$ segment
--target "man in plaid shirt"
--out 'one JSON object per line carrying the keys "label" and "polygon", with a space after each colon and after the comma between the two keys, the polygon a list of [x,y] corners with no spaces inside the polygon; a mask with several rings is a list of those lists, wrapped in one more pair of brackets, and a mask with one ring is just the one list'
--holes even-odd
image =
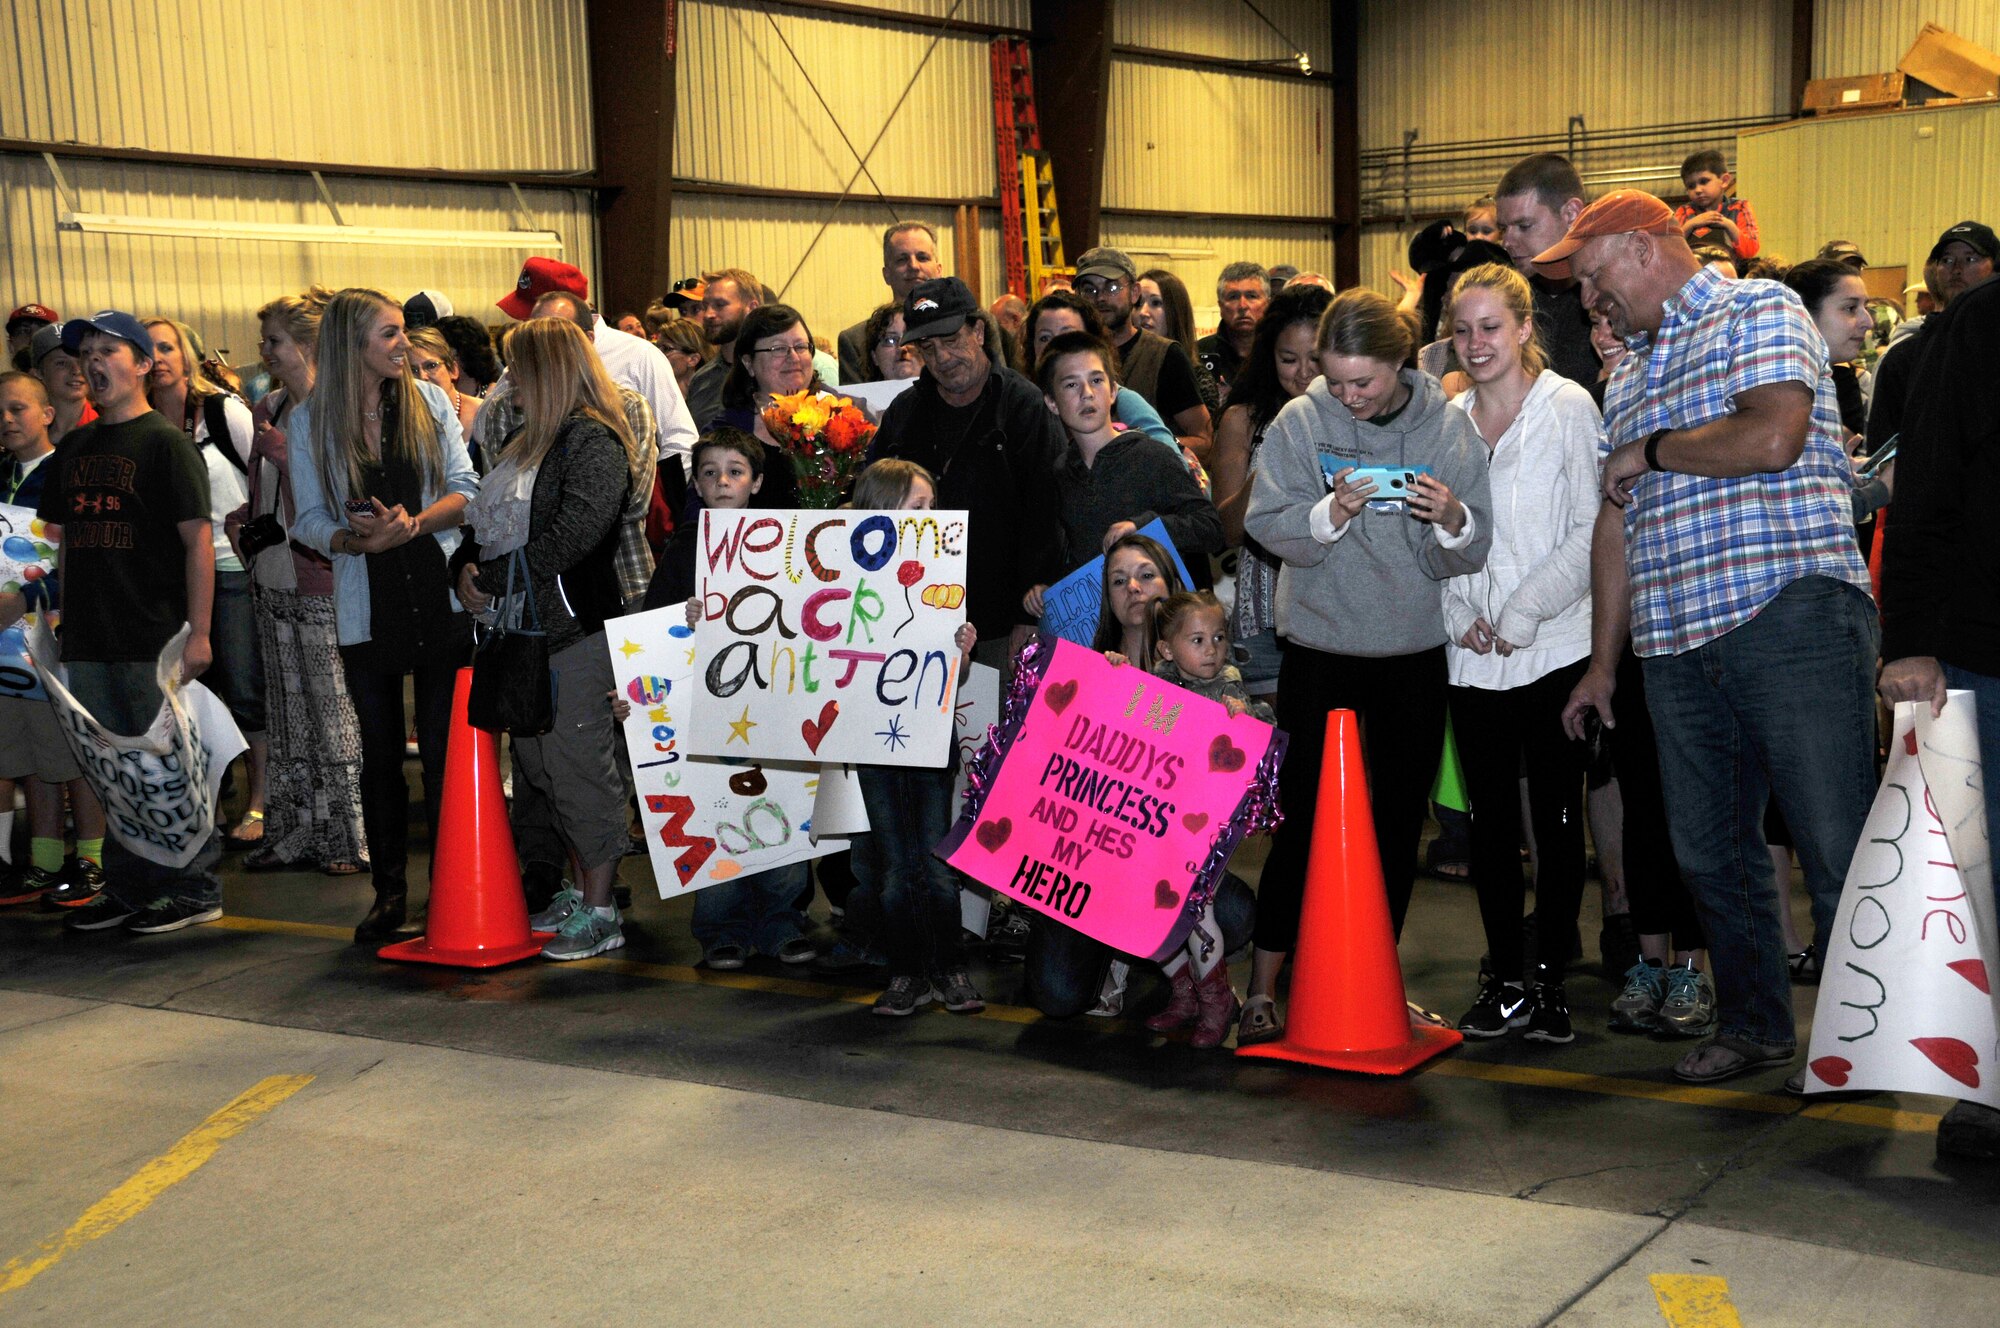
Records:
{"label": "man in plaid shirt", "polygon": [[1707,1083],[1794,1058],[1797,1042],[1775,885],[1761,825],[1767,800],[1774,797],[1798,846],[1821,953],[1875,788],[1873,677],[1880,632],[1852,529],[1849,471],[1825,343],[1795,294],[1774,282],[1726,280],[1696,261],[1666,206],[1651,195],[1623,189],[1601,198],[1576,218],[1564,240],[1535,258],[1542,271],[1579,280],[1584,297],[1634,349],[1606,388],[1604,496],[1593,548],[1594,661],[1565,714],[1573,725],[1587,707],[1611,724],[1612,669],[1628,628],[1643,665],[1673,844],[1707,934],[1717,994],[1718,1034],[1675,1066],[1682,1080]]}

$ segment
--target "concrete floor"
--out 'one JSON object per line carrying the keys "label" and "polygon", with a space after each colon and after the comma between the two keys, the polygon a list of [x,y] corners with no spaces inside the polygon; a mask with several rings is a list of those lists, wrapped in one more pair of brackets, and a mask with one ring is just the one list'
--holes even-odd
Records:
{"label": "concrete floor", "polygon": [[[652,900],[645,861],[628,858],[623,874],[640,890],[624,950],[599,960],[475,973],[386,964],[345,941],[369,894],[365,883],[312,876],[228,876],[225,923],[160,937],[65,935],[53,914],[0,910],[0,1101],[20,1143],[0,1157],[0,1288],[84,1214],[235,1096],[272,1075],[314,1076],[145,1206],[0,1295],[0,1322],[31,1324],[589,1323],[619,1309],[661,1323],[1145,1323],[1191,1318],[1262,1324],[1716,1324],[1691,1308],[1663,1320],[1657,1277],[1714,1277],[1744,1325],[1990,1323],[2000,1319],[1998,1168],[1941,1162],[1932,1139],[1943,1099],[1875,1095],[1832,1106],[1782,1097],[1778,1071],[1704,1091],[1680,1087],[1666,1071],[1681,1047],[1602,1031],[1613,987],[1588,970],[1569,984],[1580,1037],[1561,1049],[1509,1040],[1462,1049],[1411,1078],[1385,1081],[1252,1064],[1149,1037],[1136,1023],[1044,1022],[1018,1006],[1019,968],[979,966],[987,1015],[874,1019],[871,988],[826,983],[761,960],[739,975],[696,971],[685,905]],[[1402,948],[1412,1000],[1455,1015],[1470,999],[1481,942],[1470,890],[1423,879]]]}

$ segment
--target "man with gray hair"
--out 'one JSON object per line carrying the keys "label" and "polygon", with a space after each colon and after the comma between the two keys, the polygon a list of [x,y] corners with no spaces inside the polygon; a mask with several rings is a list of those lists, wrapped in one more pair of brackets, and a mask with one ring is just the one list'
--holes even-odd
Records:
{"label": "man with gray hair", "polygon": [[1255,262],[1239,261],[1225,265],[1217,281],[1217,297],[1220,319],[1217,331],[1198,340],[1197,349],[1203,366],[1214,380],[1221,399],[1226,402],[1230,386],[1250,353],[1256,330],[1272,294],[1266,270]]}
{"label": "man with gray hair", "polygon": [[[881,276],[890,290],[890,301],[901,306],[919,283],[945,276],[937,232],[929,223],[907,220],[895,223],[883,233]],[[872,377],[870,351],[866,338],[867,317],[842,331],[837,338],[840,377],[843,384],[868,381]]]}

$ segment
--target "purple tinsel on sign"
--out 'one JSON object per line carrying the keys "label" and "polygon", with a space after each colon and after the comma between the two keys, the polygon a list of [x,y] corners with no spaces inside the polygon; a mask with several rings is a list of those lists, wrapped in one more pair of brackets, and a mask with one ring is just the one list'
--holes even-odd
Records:
{"label": "purple tinsel on sign", "polygon": [[1274,729],[1272,738],[1256,768],[1249,786],[1232,822],[1232,830],[1217,838],[1191,884],[1186,905],[1190,915],[1196,918],[1214,896],[1226,871],[1228,861],[1245,835],[1274,830],[1283,820],[1278,794],[1278,774],[1287,745],[1286,735]]}
{"label": "purple tinsel on sign", "polygon": [[1020,726],[1042,678],[1052,647],[1051,639],[1039,632],[1018,655],[1014,674],[1001,703],[1000,723],[988,727],[986,742],[967,765],[963,815],[969,819],[976,819],[986,798],[991,780]]}

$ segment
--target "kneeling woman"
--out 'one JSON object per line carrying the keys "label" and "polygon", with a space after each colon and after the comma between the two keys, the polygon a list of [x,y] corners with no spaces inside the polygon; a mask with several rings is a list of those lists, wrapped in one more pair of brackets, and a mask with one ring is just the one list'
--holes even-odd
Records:
{"label": "kneeling woman", "polygon": [[[508,339],[509,364],[524,422],[505,442],[480,498],[467,513],[471,530],[452,561],[457,593],[470,610],[482,612],[508,591],[510,560],[525,564],[527,594],[547,636],[549,673],[555,699],[553,727],[543,736],[513,738],[514,770],[552,806],[581,888],[564,889],[532,925],[557,934],[542,953],[550,959],[581,959],[624,945],[613,893],[615,871],[628,845],[625,791],[615,763],[618,747],[608,697],[614,686],[603,623],[622,612],[615,557],[635,444],[628,431],[618,391],[584,333],[567,319],[541,318],[517,326]],[[527,475],[534,476],[520,558],[494,545],[494,532],[520,528],[501,508]]]}
{"label": "kneeling woman", "polygon": [[[1283,1034],[1273,1003],[1277,976],[1296,940],[1328,712],[1341,707],[1358,713],[1376,835],[1394,928],[1399,935],[1410,897],[1427,797],[1443,744],[1447,679],[1441,581],[1481,569],[1491,540],[1486,458],[1465,412],[1450,409],[1436,381],[1407,365],[1414,330],[1381,294],[1356,288],[1336,296],[1320,320],[1314,348],[1323,377],[1281,408],[1264,435],[1244,524],[1247,533],[1284,564],[1278,583],[1276,620],[1287,646],[1280,673],[1277,719],[1291,740],[1279,778],[1284,815],[1261,879],[1250,993],[1239,1028],[1238,1044],[1270,1041]],[[1361,468],[1426,469],[1394,506]]]}

